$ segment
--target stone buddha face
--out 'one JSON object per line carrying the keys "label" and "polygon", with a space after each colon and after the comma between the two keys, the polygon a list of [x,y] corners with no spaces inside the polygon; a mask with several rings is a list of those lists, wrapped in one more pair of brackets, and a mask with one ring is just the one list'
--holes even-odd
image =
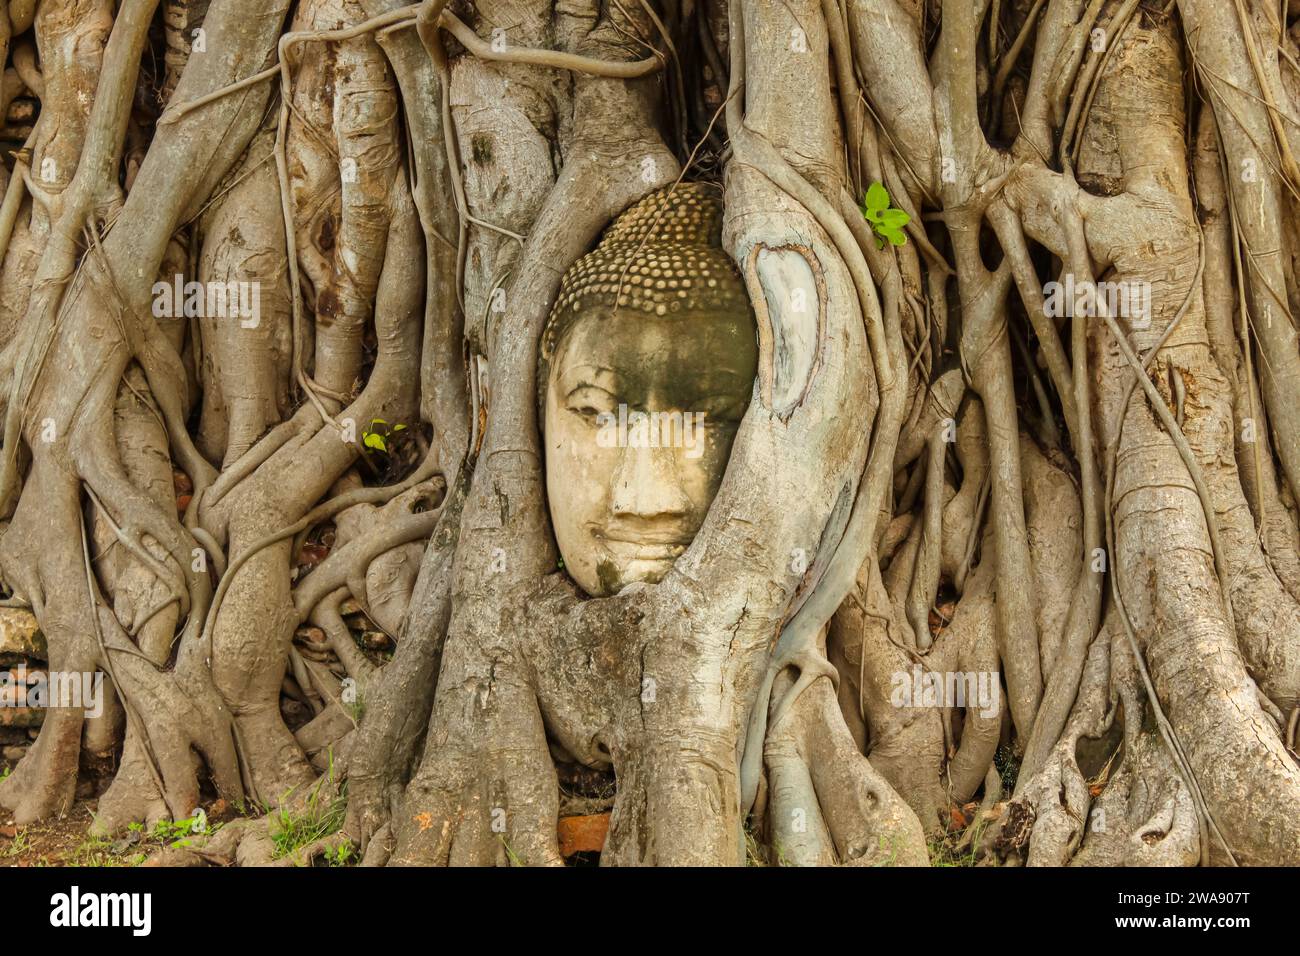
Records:
{"label": "stone buddha face", "polygon": [[543,344],[543,419],[548,499],[558,545],[568,574],[591,596],[610,596],[631,582],[657,583],[692,542],[721,483],[737,427],[749,404],[758,363],[754,318],[735,268],[716,244],[721,204],[699,184],[681,184],[652,194],[622,215],[596,249],[567,272]]}

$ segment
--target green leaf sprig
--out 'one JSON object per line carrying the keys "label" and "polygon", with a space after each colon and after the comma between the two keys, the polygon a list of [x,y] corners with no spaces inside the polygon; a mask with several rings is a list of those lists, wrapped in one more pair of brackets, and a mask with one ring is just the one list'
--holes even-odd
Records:
{"label": "green leaf sprig", "polygon": [[363,443],[365,447],[373,449],[386,454],[389,449],[389,443],[396,434],[407,427],[403,424],[395,424],[390,427],[388,422],[382,419],[373,419],[371,423],[363,432]]}
{"label": "green leaf sprig", "polygon": [[886,188],[881,183],[872,183],[865,194],[863,203],[859,207],[865,219],[870,222],[877,237],[879,247],[884,248],[886,241],[895,246],[903,246],[907,240],[903,229],[911,220],[907,212],[891,206],[891,198]]}

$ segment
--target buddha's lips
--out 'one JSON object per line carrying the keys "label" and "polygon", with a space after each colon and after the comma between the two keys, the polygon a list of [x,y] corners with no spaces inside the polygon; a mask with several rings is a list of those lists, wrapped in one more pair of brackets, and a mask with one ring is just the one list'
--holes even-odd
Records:
{"label": "buddha's lips", "polygon": [[636,547],[631,560],[652,562],[657,561],[673,561],[685,551],[685,545],[645,545]]}
{"label": "buddha's lips", "polygon": [[691,540],[675,535],[671,536],[651,533],[634,537],[626,533],[621,535],[604,532],[595,532],[597,538],[603,542],[610,550],[625,556],[630,560],[639,561],[672,561],[684,553]]}

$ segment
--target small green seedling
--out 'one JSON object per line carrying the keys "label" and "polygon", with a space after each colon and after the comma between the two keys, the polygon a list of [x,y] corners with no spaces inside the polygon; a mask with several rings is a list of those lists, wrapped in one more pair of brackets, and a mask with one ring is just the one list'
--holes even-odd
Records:
{"label": "small green seedling", "polygon": [[884,248],[886,240],[894,246],[905,245],[906,239],[904,228],[910,221],[910,215],[903,210],[891,207],[891,198],[886,188],[881,183],[872,183],[865,194],[863,203],[859,207],[865,219],[870,222],[876,235],[879,248]]}
{"label": "small green seedling", "polygon": [[188,838],[195,835],[201,835],[209,831],[206,815],[197,815],[173,822],[161,820],[156,823],[151,835],[154,839],[168,844],[172,847],[188,847],[193,842]]}
{"label": "small green seedling", "polygon": [[324,855],[327,862],[330,867],[342,867],[347,866],[351,863],[353,855],[353,850],[351,844],[345,842],[340,844],[333,850],[326,850]]}
{"label": "small green seedling", "polygon": [[384,419],[373,419],[370,424],[363,432],[363,446],[386,454],[389,449],[389,444],[396,434],[407,427],[403,424],[390,425]]}

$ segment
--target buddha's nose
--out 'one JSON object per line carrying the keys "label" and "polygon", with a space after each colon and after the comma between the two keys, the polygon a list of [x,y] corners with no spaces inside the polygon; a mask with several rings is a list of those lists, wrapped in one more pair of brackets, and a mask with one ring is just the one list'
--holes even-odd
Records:
{"label": "buddha's nose", "polygon": [[614,478],[612,509],[615,516],[649,518],[660,516],[680,516],[689,513],[690,502],[680,482],[675,449],[662,447],[626,447],[621,450],[621,460]]}

